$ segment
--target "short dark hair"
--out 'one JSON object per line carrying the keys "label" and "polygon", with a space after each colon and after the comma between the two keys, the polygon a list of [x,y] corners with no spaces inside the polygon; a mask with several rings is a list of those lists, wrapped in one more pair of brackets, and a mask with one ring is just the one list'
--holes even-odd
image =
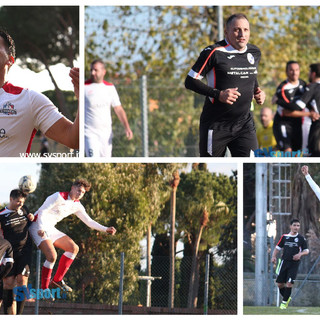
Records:
{"label": "short dark hair", "polygon": [[299,219],[293,219],[290,221],[290,225],[292,225],[294,223],[300,223]]}
{"label": "short dark hair", "polygon": [[81,178],[79,178],[75,180],[72,184],[72,186],[83,186],[85,189],[87,193],[89,191],[91,187],[91,183],[87,181],[88,180]]}
{"label": "short dark hair", "polygon": [[287,71],[289,66],[292,64],[298,64],[299,66],[299,63],[298,62],[294,60],[291,60],[287,62],[286,65],[286,71]]}
{"label": "short dark hair", "polygon": [[0,37],[2,37],[4,39],[5,43],[7,46],[7,50],[8,54],[10,54],[15,60],[15,57],[16,53],[14,40],[12,38],[8,33],[8,32],[2,29],[0,29]]}
{"label": "short dark hair", "polygon": [[226,28],[228,28],[231,24],[234,19],[246,19],[249,23],[249,21],[245,14],[241,13],[237,13],[232,15],[227,19],[226,24]]}
{"label": "short dark hair", "polygon": [[102,64],[105,69],[105,64],[102,59],[96,59],[91,62],[91,66],[92,66],[97,63],[98,63]]}
{"label": "short dark hair", "polygon": [[27,198],[27,194],[22,191],[23,190],[17,189],[13,189],[10,193],[10,198],[15,199],[22,198],[26,199]]}
{"label": "short dark hair", "polygon": [[320,76],[320,63],[315,63],[310,65],[310,70],[311,72],[315,72],[316,73],[316,77],[319,78]]}

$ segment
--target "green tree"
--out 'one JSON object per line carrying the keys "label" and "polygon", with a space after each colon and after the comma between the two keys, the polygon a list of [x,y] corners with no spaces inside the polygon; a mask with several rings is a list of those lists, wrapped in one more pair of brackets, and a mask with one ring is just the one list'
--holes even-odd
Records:
{"label": "green tree", "polygon": [[78,219],[72,216],[67,217],[58,225],[58,229],[70,235],[79,246],[81,250],[67,276],[69,282],[74,288],[73,300],[91,302],[98,302],[112,304],[118,304],[120,256],[121,251],[125,253],[125,266],[124,301],[133,304],[139,303],[138,273],[140,266],[140,241],[144,238],[147,227],[150,222],[155,222],[163,204],[163,198],[167,192],[166,181],[166,174],[177,165],[165,164],[105,164],[79,163],[71,164],[42,164],[41,174],[38,188],[34,194],[32,207],[35,211],[43,202],[47,196],[57,191],[68,191],[73,180],[79,176],[88,179],[92,184],[92,190],[87,193],[82,201],[88,214],[95,220],[104,225],[113,225],[117,230],[117,234],[113,237],[91,230]]}
{"label": "green tree", "polygon": [[[203,279],[204,261],[203,257],[207,254],[209,249],[218,245],[222,226],[229,224],[235,214],[235,211],[227,210],[225,206],[235,208],[234,198],[236,200],[236,182],[235,178],[230,178],[224,175],[218,175],[208,172],[205,165],[193,165],[193,170],[190,172],[181,172],[180,177],[180,183],[177,190],[176,237],[176,241],[180,240],[184,243],[183,257],[181,261],[179,273],[177,276],[181,281],[177,284],[179,288],[176,295],[179,299],[180,307],[187,307],[189,284],[191,273],[192,257],[194,253],[194,248],[199,244],[199,248],[197,258],[196,270],[200,270],[200,278],[197,278],[194,287],[198,288],[199,279]],[[169,203],[167,202],[166,206],[161,215],[154,229],[159,238],[154,244],[154,252],[169,253],[164,249],[168,247],[167,224],[169,220]],[[202,232],[201,241],[199,243],[199,232],[201,225],[201,218],[206,207],[209,219]],[[195,292],[193,301],[198,297],[198,308],[203,302],[203,295],[200,291],[198,295]],[[169,292],[162,287],[160,292]],[[159,242],[162,246],[155,247]],[[236,243],[236,239],[233,239],[233,243]]]}
{"label": "green tree", "polygon": [[64,95],[55,80],[50,70],[50,66],[61,63],[72,68],[74,60],[78,57],[79,47],[79,7],[74,6],[3,6],[0,9],[0,15],[1,23],[13,38],[16,45],[17,58],[19,58],[21,66],[32,70],[38,72],[44,69],[48,71],[49,75],[54,86],[58,102],[58,106],[62,113],[70,118],[70,112],[65,106],[65,100]]}

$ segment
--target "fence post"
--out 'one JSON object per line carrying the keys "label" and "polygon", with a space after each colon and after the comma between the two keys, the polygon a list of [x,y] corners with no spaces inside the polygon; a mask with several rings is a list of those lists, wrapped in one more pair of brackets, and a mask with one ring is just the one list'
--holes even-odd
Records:
{"label": "fence post", "polygon": [[[41,255],[41,250],[38,249],[37,251],[36,260],[36,292],[39,292],[40,286],[40,273]],[[35,304],[35,315],[38,315],[39,313],[39,299],[36,299]]]}
{"label": "fence post", "polygon": [[142,143],[143,151],[142,149],[143,154],[142,155],[143,157],[147,157],[149,156],[148,147],[148,113],[147,92],[147,76],[143,75],[141,79],[140,91],[141,97],[141,105],[142,125]]}
{"label": "fence post", "polygon": [[274,274],[274,266],[271,260],[272,258],[272,254],[274,250],[274,238],[272,235],[270,238],[270,269],[269,278],[270,276],[269,283],[269,305],[273,305],[274,295],[274,282],[273,278]]}
{"label": "fence post", "polygon": [[122,315],[122,311],[123,295],[123,287],[124,269],[124,252],[121,252],[120,272],[120,276],[119,293],[119,297],[118,310],[118,314]]}
{"label": "fence post", "polygon": [[210,254],[207,254],[206,257],[205,274],[204,292],[204,314],[207,315],[208,313],[208,303],[209,285],[209,280],[210,262]]}

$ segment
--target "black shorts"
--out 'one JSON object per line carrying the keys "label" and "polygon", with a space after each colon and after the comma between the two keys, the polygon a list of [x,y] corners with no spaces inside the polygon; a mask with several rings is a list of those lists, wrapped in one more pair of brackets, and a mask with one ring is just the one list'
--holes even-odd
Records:
{"label": "black shorts", "polygon": [[254,122],[250,113],[245,119],[241,119],[235,122],[225,121],[211,123],[200,121],[200,157],[225,157],[226,148],[228,147],[233,157],[249,157],[251,152],[258,149],[258,144]]}
{"label": "black shorts", "polygon": [[295,151],[301,150],[302,144],[302,135],[301,118],[296,119],[294,118],[291,119],[283,118],[277,113],[274,118],[273,128],[273,132],[277,143],[277,147],[281,152],[289,148]]}
{"label": "black shorts", "polygon": [[13,267],[7,276],[7,277],[14,276],[21,274],[24,276],[28,277],[30,273],[30,268],[32,256],[32,245],[28,245],[26,246],[20,250],[14,250],[13,254],[14,262]]}
{"label": "black shorts", "polygon": [[281,263],[279,274],[276,280],[277,283],[285,283],[289,282],[293,284],[296,278],[298,272],[299,262],[300,261],[296,261],[282,260]]}
{"label": "black shorts", "polygon": [[311,157],[319,157],[320,155],[320,121],[318,120],[319,121],[314,121],[311,126],[310,129],[308,141],[308,148],[311,155]]}

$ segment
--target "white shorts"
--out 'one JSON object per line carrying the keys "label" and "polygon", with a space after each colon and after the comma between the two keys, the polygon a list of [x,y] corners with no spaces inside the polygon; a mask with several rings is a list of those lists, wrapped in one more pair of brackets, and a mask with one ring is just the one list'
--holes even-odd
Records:
{"label": "white shorts", "polygon": [[106,157],[110,158],[112,155],[112,132],[107,138],[105,135],[101,136],[94,134],[89,133],[91,134],[90,135],[86,135],[85,138],[85,153],[87,157]]}
{"label": "white shorts", "polygon": [[67,235],[65,234],[54,227],[49,228],[51,229],[46,229],[45,234],[42,238],[38,235],[38,231],[40,230],[39,226],[37,222],[34,222],[34,224],[33,222],[29,228],[29,231],[32,238],[38,248],[41,243],[41,242],[48,239],[52,241],[52,243],[53,243],[60,238],[61,238]]}

